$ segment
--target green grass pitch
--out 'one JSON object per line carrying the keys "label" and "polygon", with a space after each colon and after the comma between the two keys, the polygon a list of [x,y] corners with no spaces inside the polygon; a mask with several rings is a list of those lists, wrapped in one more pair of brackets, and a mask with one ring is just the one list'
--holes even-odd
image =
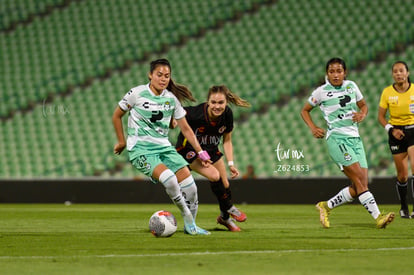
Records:
{"label": "green grass pitch", "polygon": [[[212,231],[210,236],[190,236],[184,234],[182,219],[174,204],[110,204],[106,205],[86,204],[59,205],[55,204],[0,204],[0,274],[225,274],[414,274],[414,220],[402,219],[397,215],[396,220],[385,229],[376,229],[374,221],[361,205],[355,203],[334,209],[330,218],[331,228],[323,229],[319,223],[318,214],[313,205],[238,205],[248,216],[247,222],[239,224],[243,232],[230,232],[215,222],[219,211],[217,205],[200,204],[197,225]],[[171,238],[156,238],[149,232],[148,221],[153,212],[161,209],[169,210],[177,217],[178,231]],[[398,205],[380,205],[381,210],[398,212]]]}

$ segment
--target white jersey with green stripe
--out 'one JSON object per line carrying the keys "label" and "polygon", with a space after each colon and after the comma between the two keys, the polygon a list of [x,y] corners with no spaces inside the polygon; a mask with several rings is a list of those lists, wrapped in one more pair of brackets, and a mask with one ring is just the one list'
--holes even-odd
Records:
{"label": "white jersey with green stripe", "polygon": [[181,104],[174,94],[165,89],[160,95],[154,95],[148,84],[138,86],[131,89],[123,98],[119,103],[119,107],[125,111],[129,111],[128,124],[128,129],[127,148],[130,153],[130,160],[139,155],[141,155],[162,150],[171,145],[168,136],[170,122],[171,118],[180,119],[184,117],[186,113]]}
{"label": "white jersey with green stripe", "polygon": [[359,137],[358,124],[352,121],[353,113],[360,111],[356,103],[364,98],[355,82],[348,80],[344,80],[342,86],[338,87],[331,85],[328,81],[314,90],[308,100],[309,103],[314,107],[319,106],[327,123],[328,127],[326,137],[327,138],[332,134],[351,137]]}

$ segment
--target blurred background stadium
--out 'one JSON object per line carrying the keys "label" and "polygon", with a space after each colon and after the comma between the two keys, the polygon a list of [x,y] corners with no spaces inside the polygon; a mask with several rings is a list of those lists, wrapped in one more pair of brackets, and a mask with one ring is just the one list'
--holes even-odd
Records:
{"label": "blurred background stadium", "polygon": [[[147,75],[150,60],[162,57],[168,58],[172,64],[173,78],[191,89],[199,102],[205,101],[208,87],[215,84],[225,84],[237,94],[251,102],[251,109],[233,108],[236,122],[234,131],[235,161],[242,174],[248,164],[253,164],[259,178],[288,177],[324,177],[341,175],[336,166],[329,159],[324,141],[314,139],[300,117],[300,110],[312,90],[324,80],[324,69],[327,59],[336,56],[344,58],[349,68],[349,78],[358,84],[367,101],[370,111],[360,128],[368,158],[371,176],[394,176],[394,167],[387,147],[386,134],[376,119],[378,101],[383,88],[392,83],[391,64],[400,58],[413,68],[414,52],[414,1],[408,0],[245,0],[241,1],[229,0],[213,1],[194,0],[2,0],[0,4],[0,121],[0,179],[53,178],[129,178],[140,177],[128,162],[126,152],[116,157],[112,152],[116,140],[111,119],[116,104],[130,88],[148,82]],[[319,110],[314,110],[314,118],[320,126],[324,125]],[[304,164],[307,171],[285,171],[287,167],[300,167]],[[177,134],[174,130],[170,135],[173,142]],[[277,152],[285,154],[285,158],[279,159]]]}

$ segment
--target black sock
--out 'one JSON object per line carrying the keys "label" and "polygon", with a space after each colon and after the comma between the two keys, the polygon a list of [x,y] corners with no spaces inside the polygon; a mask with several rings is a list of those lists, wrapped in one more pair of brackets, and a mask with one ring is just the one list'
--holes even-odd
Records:
{"label": "black sock", "polygon": [[407,194],[408,186],[408,182],[402,183],[401,182],[397,180],[396,184],[397,192],[401,205],[401,209],[408,209],[407,200]]}
{"label": "black sock", "polygon": [[[411,186],[412,196],[414,199],[414,175],[412,175],[411,180]],[[413,202],[413,213],[414,211],[414,200]]]}
{"label": "black sock", "polygon": [[232,200],[232,195],[230,187],[229,187],[225,189],[227,195],[230,201]]}
{"label": "black sock", "polygon": [[210,186],[212,191],[215,195],[217,198],[221,212],[221,215],[225,220],[229,218],[229,213],[226,211],[232,207],[232,204],[225,189],[221,179],[218,181],[214,182],[210,182]]}

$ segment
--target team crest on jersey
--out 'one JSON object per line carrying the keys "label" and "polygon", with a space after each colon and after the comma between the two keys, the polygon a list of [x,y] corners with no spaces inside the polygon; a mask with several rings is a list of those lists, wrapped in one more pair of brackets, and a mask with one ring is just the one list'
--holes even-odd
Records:
{"label": "team crest on jersey", "polygon": [[217,131],[221,134],[225,131],[226,127],[224,126],[223,126]]}
{"label": "team crest on jersey", "polygon": [[347,87],[346,85],[346,92],[349,93],[353,93],[355,89],[352,85],[348,85]]}
{"label": "team crest on jersey", "polygon": [[168,101],[164,103],[163,107],[165,111],[169,111],[172,107],[171,108],[171,103]]}
{"label": "team crest on jersey", "polygon": [[348,152],[344,153],[344,159],[347,161],[351,161],[352,160],[352,156],[348,153],[346,153]]}
{"label": "team crest on jersey", "polygon": [[146,170],[150,170],[151,168],[151,164],[147,162],[145,162],[144,165],[144,167]]}
{"label": "team crest on jersey", "polygon": [[205,128],[206,127],[202,126],[197,129],[197,133],[204,133],[205,132]]}
{"label": "team crest on jersey", "polygon": [[186,159],[191,159],[195,157],[196,155],[197,154],[193,151],[189,151],[186,155]]}

